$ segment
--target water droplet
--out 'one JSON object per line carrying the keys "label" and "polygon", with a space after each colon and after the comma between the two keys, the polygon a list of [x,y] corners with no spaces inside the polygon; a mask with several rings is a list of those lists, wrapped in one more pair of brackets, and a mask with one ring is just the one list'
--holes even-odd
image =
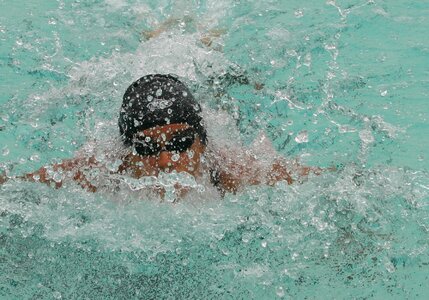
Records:
{"label": "water droplet", "polygon": [[38,154],[35,154],[31,156],[30,159],[32,161],[36,161],[36,162],[40,161],[40,156],[39,158]]}
{"label": "water droplet", "polygon": [[2,155],[5,156],[9,155],[10,151],[8,147],[6,145],[2,150]]}
{"label": "water droplet", "polygon": [[189,94],[185,91],[183,91],[182,95],[185,97]]}
{"label": "water droplet", "polygon": [[[123,162],[122,160],[118,159],[112,162],[113,161],[106,163],[106,167],[109,171],[113,172],[117,172],[119,168]],[[137,151],[136,153],[135,148],[133,148],[133,155],[137,155]]]}
{"label": "water droplet", "polygon": [[294,12],[295,17],[300,18],[304,16],[303,10],[299,9]]}
{"label": "water droplet", "polygon": [[285,296],[285,293],[283,287],[278,287],[276,290],[276,294],[278,297],[282,297],[281,298]]}
{"label": "water droplet", "polygon": [[307,143],[308,141],[308,133],[305,129],[304,131],[299,132],[295,138],[295,141],[298,143]]}
{"label": "water droplet", "polygon": [[385,264],[385,266],[386,270],[390,273],[392,273],[396,271],[396,269],[392,262],[388,261]]}
{"label": "water droplet", "polygon": [[162,95],[163,92],[162,89],[158,89],[156,92],[156,96],[158,97]]}
{"label": "water droplet", "polygon": [[55,172],[53,176],[53,180],[58,183],[62,181],[63,179],[63,174],[60,172]]}
{"label": "water droplet", "polygon": [[304,63],[302,64],[308,67],[312,66],[311,65],[312,58],[310,53],[307,53],[304,58]]}
{"label": "water droplet", "polygon": [[192,159],[194,156],[194,151],[193,150],[189,150],[188,152],[187,150],[187,154],[190,159]]}
{"label": "water droplet", "polygon": [[380,91],[380,95],[383,97],[387,96],[388,92],[387,90],[382,90],[384,91]]}
{"label": "water droplet", "polygon": [[8,122],[9,120],[9,115],[5,114],[6,115],[1,115],[0,117],[4,122]]}
{"label": "water droplet", "polygon": [[288,50],[286,51],[287,55],[292,56],[297,56],[298,55],[296,51],[292,49],[293,50]]}
{"label": "water droplet", "polygon": [[54,292],[53,293],[53,297],[56,299],[62,299],[62,296],[60,292],[56,291]]}
{"label": "water droplet", "polygon": [[355,132],[357,131],[356,128],[352,127],[348,125],[341,125],[338,127],[339,133],[346,133]]}
{"label": "water droplet", "polygon": [[150,103],[153,99],[153,96],[149,95],[148,94],[147,99]]}
{"label": "water droplet", "polygon": [[359,132],[359,136],[362,142],[368,144],[373,143],[375,141],[374,137],[371,132],[370,130],[363,130]]}

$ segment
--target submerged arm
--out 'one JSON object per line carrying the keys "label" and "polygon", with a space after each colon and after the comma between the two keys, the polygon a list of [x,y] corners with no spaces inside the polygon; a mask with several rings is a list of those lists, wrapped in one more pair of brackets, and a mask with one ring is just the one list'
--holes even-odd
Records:
{"label": "submerged arm", "polygon": [[[155,29],[151,30],[146,30],[142,32],[142,36],[147,40],[157,37],[163,33],[167,31],[176,26],[181,26],[189,24],[197,27],[199,31],[203,31],[202,37],[200,39],[201,43],[208,47],[212,47],[213,40],[220,37],[226,33],[226,29],[220,29],[216,28],[212,29],[208,29],[201,25],[196,23],[196,21],[190,16],[185,16],[181,18],[175,17],[170,17],[158,25]],[[222,50],[217,47],[215,47],[214,50]]]}

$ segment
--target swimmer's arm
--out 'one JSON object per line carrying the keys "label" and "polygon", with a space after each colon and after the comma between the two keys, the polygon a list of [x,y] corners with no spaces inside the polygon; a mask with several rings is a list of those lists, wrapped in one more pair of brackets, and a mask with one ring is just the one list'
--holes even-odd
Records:
{"label": "swimmer's arm", "polygon": [[335,167],[324,168],[308,166],[301,165],[297,160],[289,161],[282,158],[277,158],[272,166],[270,177],[271,180],[268,181],[268,184],[273,185],[277,182],[285,179],[284,175],[286,171],[291,180],[287,182],[290,184],[294,182],[301,182],[309,176],[310,174],[319,175],[326,171],[336,171]]}
{"label": "swimmer's arm", "polygon": [[217,181],[220,188],[226,192],[236,193],[238,189],[244,186],[265,184],[273,186],[278,182],[283,181],[287,182],[289,185],[295,182],[300,182],[311,174],[319,175],[324,171],[334,171],[336,168],[330,168],[324,169],[317,167],[302,166],[296,162],[290,162],[281,158],[277,159],[267,168],[262,167],[253,157],[249,156],[239,163],[235,162],[230,162],[220,170],[218,170],[218,176]]}
{"label": "swimmer's arm", "polygon": [[83,188],[94,193],[97,189],[86,177],[82,170],[85,168],[100,168],[101,166],[93,156],[89,158],[77,158],[66,160],[58,164],[48,167],[42,167],[37,171],[20,176],[16,177],[17,178],[32,182],[40,182],[58,188],[62,187],[63,181],[61,180],[55,180],[50,172],[56,173],[60,172],[64,173],[65,176],[69,176]]}
{"label": "swimmer's arm", "polygon": [[240,188],[251,185],[267,184],[272,186],[279,181],[285,181],[291,185],[294,181],[288,170],[282,164],[276,163],[274,164],[268,169],[260,167],[253,159],[249,158],[246,162],[232,163],[227,166],[218,172],[218,183],[220,188],[226,192],[236,193]]}
{"label": "swimmer's arm", "polygon": [[277,163],[270,165],[264,165],[251,153],[246,152],[242,149],[234,149],[236,150],[217,151],[208,157],[213,167],[212,174],[212,180],[224,194],[224,192],[236,193],[240,188],[251,185],[267,184],[272,185],[276,182],[284,179],[288,184],[292,184],[293,180],[287,169]]}

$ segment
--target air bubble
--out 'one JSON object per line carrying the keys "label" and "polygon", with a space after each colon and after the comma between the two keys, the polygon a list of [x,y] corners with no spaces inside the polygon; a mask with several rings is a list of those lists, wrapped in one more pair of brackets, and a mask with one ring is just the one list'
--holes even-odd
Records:
{"label": "air bubble", "polygon": [[153,96],[149,95],[148,94],[147,99],[150,103],[153,99]]}
{"label": "air bubble", "polygon": [[156,96],[159,97],[161,96],[163,92],[162,89],[158,89],[156,92]]}
{"label": "air bubble", "polygon": [[171,158],[172,161],[176,162],[180,159],[180,155],[178,153],[174,153]]}

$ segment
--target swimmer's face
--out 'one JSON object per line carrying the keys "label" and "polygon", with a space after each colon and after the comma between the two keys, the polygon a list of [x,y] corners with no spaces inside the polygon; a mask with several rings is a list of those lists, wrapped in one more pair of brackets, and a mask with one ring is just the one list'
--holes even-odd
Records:
{"label": "swimmer's face", "polygon": [[195,177],[200,175],[200,169],[201,157],[205,150],[205,146],[201,142],[194,129],[188,125],[180,123],[181,124],[171,124],[162,126],[158,126],[144,130],[136,134],[133,142],[134,146],[133,153],[129,158],[134,172],[134,177],[149,176],[157,176],[161,171],[169,173],[173,171],[179,172],[187,172]]}

